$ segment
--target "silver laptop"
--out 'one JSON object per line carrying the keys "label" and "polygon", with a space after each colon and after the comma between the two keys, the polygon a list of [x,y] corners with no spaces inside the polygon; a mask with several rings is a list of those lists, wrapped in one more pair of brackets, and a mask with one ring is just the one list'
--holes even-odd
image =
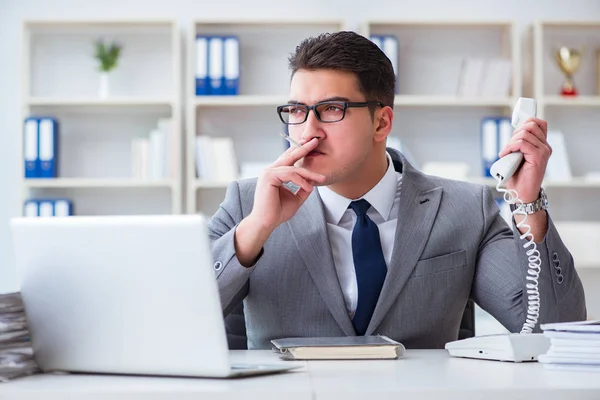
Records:
{"label": "silver laptop", "polygon": [[200,215],[163,216],[77,216],[62,218],[18,218],[10,220],[18,274],[36,360],[44,371],[57,371],[207,377],[230,377],[272,373],[294,369],[297,365],[231,365],[225,329],[209,242],[206,217]]}

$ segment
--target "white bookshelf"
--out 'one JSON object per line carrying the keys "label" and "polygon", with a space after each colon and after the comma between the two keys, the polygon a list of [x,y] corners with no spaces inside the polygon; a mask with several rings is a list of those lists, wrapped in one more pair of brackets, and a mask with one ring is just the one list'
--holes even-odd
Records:
{"label": "white bookshelf", "polygon": [[[371,20],[364,23],[361,33],[365,36],[393,34],[398,40],[399,69],[402,73],[398,79],[399,100],[401,105],[448,106],[478,105],[483,106],[512,106],[514,99],[520,95],[522,85],[520,41],[516,25],[511,21],[459,20]],[[456,98],[456,91],[463,57],[478,57],[483,58],[502,57],[511,60],[512,76],[510,93],[506,96],[498,98]]]}
{"label": "white bookshelf", "polygon": [[41,189],[46,188],[167,188],[172,189],[175,181],[166,179],[162,180],[153,180],[121,179],[96,179],[74,178],[58,178],[54,179],[26,179],[24,186],[30,189],[37,188]]}
{"label": "white bookshelf", "polygon": [[[565,138],[565,145],[573,177],[565,187],[570,188],[569,197],[559,198],[555,202],[556,218],[563,220],[587,220],[600,221],[600,214],[596,206],[588,199],[599,196],[600,185],[597,181],[585,179],[587,173],[600,173],[600,166],[597,149],[600,148],[600,137],[595,134],[600,114],[600,95],[597,91],[598,69],[595,52],[600,49],[600,21],[550,21],[538,20],[533,23],[532,30],[533,56],[533,82],[532,93],[538,101],[538,114],[548,121],[548,129],[562,132]],[[560,96],[560,88],[565,78],[554,59],[554,51],[561,46],[580,48],[584,51],[579,70],[574,73],[574,81],[580,95],[573,97]],[[598,189],[593,192],[588,189]]]}
{"label": "white bookshelf", "polygon": [[33,97],[25,101],[31,107],[37,106],[38,107],[104,107],[108,108],[113,107],[143,107],[147,106],[166,107],[171,107],[173,103],[173,99],[165,98],[127,97],[104,99],[79,97],[81,98],[70,98]]}
{"label": "white bookshelf", "polygon": [[[229,182],[209,181],[197,178],[196,167],[195,140],[197,135],[208,135],[212,137],[233,137],[235,154],[238,166],[248,162],[271,163],[285,150],[285,143],[279,135],[281,124],[276,113],[276,106],[286,103],[290,76],[288,57],[305,37],[345,29],[342,21],[317,20],[241,21],[206,21],[193,21],[188,38],[187,77],[185,81],[187,102],[186,141],[186,211],[190,213],[201,212],[211,216],[225,196],[225,190]],[[195,96],[195,64],[196,56],[195,39],[197,34],[218,35],[236,35],[240,41],[240,87],[238,96]]]}
{"label": "white bookshelf", "polygon": [[[492,185],[494,181],[483,178],[483,167],[481,159],[480,128],[482,118],[490,116],[509,116],[517,98],[521,96],[523,83],[520,38],[515,23],[510,21],[460,20],[380,20],[365,21],[361,33],[369,38],[373,35],[394,35],[398,41],[398,72],[394,125],[391,135],[401,139],[404,147],[410,152],[416,167],[421,168],[426,162],[459,162],[468,164],[470,181]],[[499,96],[459,95],[458,87],[465,58],[481,59],[485,60],[502,58],[510,62],[511,80],[507,93]]]}
{"label": "white bookshelf", "polygon": [[[600,49],[600,21],[552,21],[538,20],[533,23],[531,35],[533,53],[532,64],[532,93],[538,102],[538,114],[548,121],[548,129],[561,131],[565,138],[565,145],[573,178],[561,185],[546,184],[553,218],[563,240],[572,253],[586,292],[586,302],[589,310],[597,310],[600,298],[594,295],[600,286],[600,254],[597,250],[600,237],[600,213],[597,206],[600,193],[600,182],[584,178],[587,173],[600,172],[600,159],[597,152],[600,147],[600,137],[596,134],[600,113],[600,95],[597,91],[598,75],[595,52]],[[554,51],[561,46],[583,48],[584,52],[579,70],[575,72],[573,79],[579,92],[577,97],[564,97],[560,95],[560,88],[565,79],[554,59]]]}
{"label": "white bookshelf", "polygon": [[543,98],[542,102],[544,106],[586,107],[600,107],[600,96],[580,96],[573,98],[568,98],[559,96],[547,95],[543,95],[542,98]]}
{"label": "white bookshelf", "polygon": [[512,107],[517,100],[511,97],[503,98],[469,97],[462,97],[447,95],[396,95],[394,101],[396,107],[475,107],[486,108],[495,107],[499,108],[508,107]]}
{"label": "white bookshelf", "polygon": [[270,106],[274,107],[283,104],[287,101],[287,97],[283,95],[248,95],[226,96],[218,96],[196,96],[195,101],[196,107],[226,107],[230,106],[234,107],[243,106]]}
{"label": "white bookshelf", "polygon": [[[28,20],[23,23],[22,86],[23,90],[21,124],[29,116],[48,116],[56,118],[59,124],[58,177],[51,179],[24,179],[23,155],[18,168],[22,180],[21,203],[30,198],[70,198],[76,215],[133,214],[161,214],[180,213],[182,209],[182,99],[181,84],[182,62],[180,28],[174,20],[129,19],[125,20]],[[173,131],[172,170],[168,177],[154,180],[145,180],[132,178],[131,140],[137,137],[146,137],[155,128],[159,118],[171,118]],[[99,77],[93,47],[94,41],[100,38],[110,41],[115,40],[123,45],[117,68],[110,73],[110,95],[104,99],[98,95]]]}

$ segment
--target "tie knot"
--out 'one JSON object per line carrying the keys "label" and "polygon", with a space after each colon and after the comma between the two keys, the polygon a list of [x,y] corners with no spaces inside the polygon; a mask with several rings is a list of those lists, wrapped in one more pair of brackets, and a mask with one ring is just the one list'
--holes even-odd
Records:
{"label": "tie knot", "polygon": [[350,203],[349,208],[351,208],[355,212],[357,216],[364,215],[365,215],[367,211],[370,207],[371,206],[369,202],[365,199],[361,199],[361,200],[354,201]]}

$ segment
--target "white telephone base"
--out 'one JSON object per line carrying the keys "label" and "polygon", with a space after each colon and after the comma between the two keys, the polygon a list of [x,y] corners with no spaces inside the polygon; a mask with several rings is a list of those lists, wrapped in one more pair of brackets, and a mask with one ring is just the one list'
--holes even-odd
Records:
{"label": "white telephone base", "polygon": [[[550,340],[542,334],[534,333],[529,329],[526,333],[486,335],[450,342],[445,345],[451,356],[480,359],[517,362],[530,361],[536,361],[539,355],[547,352],[550,346]],[[523,154],[519,152],[513,152],[496,161],[490,169],[492,176],[502,183],[509,179],[520,166],[523,161]],[[529,98],[519,98],[513,112],[511,123],[515,129],[520,128],[528,118],[536,116],[537,109],[536,100]],[[532,237],[531,243],[536,247]],[[536,315],[534,323],[538,320]],[[535,280],[537,288],[537,276]]]}
{"label": "white telephone base", "polygon": [[537,361],[539,355],[547,352],[550,346],[550,339],[539,333],[535,333],[523,334],[515,333],[513,334],[499,334],[479,336],[451,342],[447,343],[445,346],[451,356],[468,358],[515,362]]}

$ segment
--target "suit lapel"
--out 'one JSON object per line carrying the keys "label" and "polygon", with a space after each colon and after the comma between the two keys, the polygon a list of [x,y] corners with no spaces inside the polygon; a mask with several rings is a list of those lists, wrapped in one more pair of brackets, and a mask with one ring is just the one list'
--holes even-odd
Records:
{"label": "suit lapel", "polygon": [[394,244],[391,260],[378,302],[367,330],[365,334],[372,334],[379,325],[396,299],[411,275],[429,237],[441,200],[442,187],[430,188],[420,188],[414,183],[419,181],[417,173],[403,160],[404,168],[403,177],[401,182],[399,211]]}
{"label": "suit lapel", "polygon": [[333,257],[327,232],[326,221],[318,191],[315,189],[293,218],[287,222],[293,239],[310,274],[323,300],[333,316],[346,335],[351,336],[356,335],[355,331],[347,311],[342,291],[335,268]]}

